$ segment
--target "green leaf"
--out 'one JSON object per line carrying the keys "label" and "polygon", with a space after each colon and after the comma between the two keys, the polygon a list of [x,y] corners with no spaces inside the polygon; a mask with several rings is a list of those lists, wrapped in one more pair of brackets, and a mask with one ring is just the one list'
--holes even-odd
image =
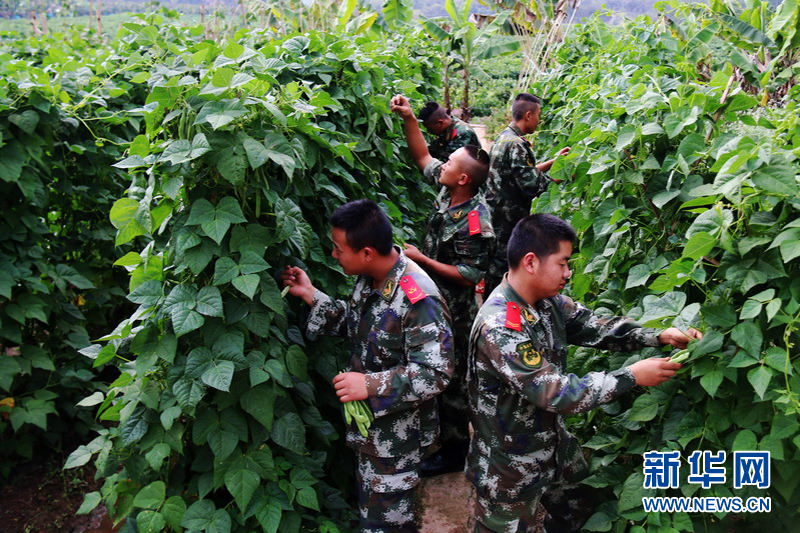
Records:
{"label": "green leaf", "polygon": [[243,252],[239,263],[239,267],[241,274],[254,274],[266,270],[270,266],[264,259],[254,252],[249,250]]}
{"label": "green leaf", "polygon": [[256,274],[248,274],[250,275],[245,275],[234,278],[232,282],[235,288],[252,300],[258,288],[260,277]]}
{"label": "green leaf", "polygon": [[308,364],[308,358],[300,347],[296,345],[292,345],[288,349],[286,353],[285,359],[287,370],[292,374],[304,381],[308,381],[308,374],[307,370]]}
{"label": "green leaf", "polygon": [[33,110],[27,110],[20,113],[15,113],[8,116],[8,121],[16,125],[28,135],[34,135],[37,126],[39,122],[39,114]]}
{"label": "green leaf", "polygon": [[285,317],[284,300],[281,296],[281,292],[273,278],[267,274],[261,277],[261,286],[262,290],[259,301],[273,311]]}
{"label": "green leaf", "polygon": [[207,368],[201,376],[201,380],[208,385],[219,390],[228,392],[235,370],[233,362],[227,361],[211,360]]}
{"label": "green leaf", "polygon": [[159,512],[147,510],[139,513],[136,517],[136,523],[140,533],[158,533],[162,531],[166,525],[166,521],[163,515]]}
{"label": "green leaf", "polygon": [[318,511],[320,510],[317,497],[316,491],[311,487],[306,487],[299,490],[296,497],[297,502],[305,507]]}
{"label": "green leaf", "polygon": [[216,217],[223,220],[233,223],[242,223],[247,221],[241,209],[241,207],[236,199],[231,197],[223,197],[220,201],[216,208]]}
{"label": "green leaf", "polygon": [[141,284],[128,295],[127,299],[134,303],[150,307],[156,305],[157,303],[163,295],[162,282],[155,280],[150,280]]}
{"label": "green leaf", "polygon": [[26,158],[23,149],[19,143],[14,142],[0,147],[0,179],[6,182],[17,182],[21,176],[22,170],[26,163]]}
{"label": "green leaf", "polygon": [[644,309],[645,311],[640,321],[645,324],[649,322],[665,318],[678,316],[683,309],[686,301],[686,294],[679,292],[670,292],[659,298],[654,296],[646,296],[643,300]]}
{"label": "green leaf", "polygon": [[211,500],[202,499],[192,504],[185,512],[181,520],[180,525],[188,529],[200,531],[206,530],[213,525],[215,506]]}
{"label": "green leaf", "polygon": [[194,160],[195,159],[210,151],[211,147],[204,134],[197,133],[191,143],[187,140],[176,140],[169,144],[161,155],[159,160],[169,162],[174,165]]}
{"label": "green leaf", "polygon": [[692,235],[684,248],[682,256],[697,260],[711,252],[715,246],[717,241],[712,235],[704,231],[700,231]]}
{"label": "green leaf", "polygon": [[161,509],[161,512],[165,519],[167,524],[173,529],[177,530],[181,525],[182,520],[187,508],[185,501],[178,495],[168,498]]}
{"label": "green leaf", "polygon": [[74,468],[82,466],[89,462],[92,456],[92,451],[87,446],[81,445],[69,455],[63,468],[66,469]]}
{"label": "green leaf", "polygon": [[755,451],[757,448],[757,438],[754,432],[746,429],[738,432],[732,443],[730,452],[739,451]]}
{"label": "green leaf", "polygon": [[763,305],[755,300],[748,299],[743,305],[740,315],[740,319],[744,320],[753,318],[757,317],[760,313],[762,309]]}
{"label": "green leaf", "polygon": [[611,530],[612,524],[608,516],[602,512],[596,512],[591,516],[583,526],[581,530],[599,532],[606,532]]}
{"label": "green leaf", "polygon": [[220,292],[217,287],[209,286],[201,288],[197,295],[196,306],[196,310],[203,315],[215,317],[224,317],[223,304]]}
{"label": "green leaf", "polygon": [[204,325],[205,320],[203,316],[197,312],[193,310],[185,308],[176,308],[171,313],[172,324],[175,335],[179,337],[197,329]]}
{"label": "green leaf", "polygon": [[152,469],[159,472],[164,460],[171,454],[171,450],[168,444],[164,443],[157,443],[145,456],[145,458]]}
{"label": "green leaf", "polygon": [[757,367],[749,371],[747,375],[747,378],[760,398],[763,400],[763,396],[767,389],[774,373],[772,369],[766,366],[757,366]]}
{"label": "green leaf", "polygon": [[182,413],[181,408],[177,406],[173,406],[165,409],[160,415],[160,420],[165,430],[169,431],[174,423]]}
{"label": "green leaf", "polygon": [[747,353],[756,358],[761,358],[761,349],[763,341],[763,336],[759,327],[754,323],[749,321],[740,323],[731,331],[731,339],[739,346],[744,349]]}
{"label": "green leaf", "polygon": [[132,266],[137,266],[142,263],[142,259],[139,253],[133,252],[128,252],[128,253],[113,263],[114,266],[125,266],[123,267]]}
{"label": "green leaf", "polygon": [[219,245],[230,227],[230,222],[216,218],[213,220],[202,224],[201,227],[210,238]]}
{"label": "green leaf", "polygon": [[162,481],[156,481],[144,487],[137,493],[134,499],[134,506],[137,507],[147,509],[154,509],[159,507],[165,499],[166,489],[165,483]]}
{"label": "green leaf", "polygon": [[706,390],[711,397],[714,397],[718,388],[722,382],[724,377],[723,372],[716,369],[712,371],[705,374],[701,377],[700,382],[701,386]]}
{"label": "green leaf", "polygon": [[769,48],[776,49],[776,43],[761,31],[738,18],[729,14],[716,12],[715,14],[728,28],[737,33],[743,38],[757,44],[763,45]]}
{"label": "green leaf", "polygon": [[215,130],[219,129],[235,120],[237,118],[247,113],[247,109],[237,100],[210,101],[202,107],[196,118],[194,124],[199,125],[207,123]]}
{"label": "green leaf", "polygon": [[239,275],[239,267],[230,257],[221,257],[215,265],[215,269],[213,281],[214,285],[218,285],[230,282]]}
{"label": "green leaf", "polygon": [[276,392],[272,386],[267,384],[262,384],[249,389],[243,393],[240,399],[240,403],[243,409],[252,416],[268,430],[272,429],[273,421],[273,409],[276,396]]}
{"label": "green leaf", "polygon": [[707,329],[704,333],[703,338],[691,347],[691,354],[696,357],[719,351],[723,345],[724,336],[721,332],[711,329]]}
{"label": "green leaf", "polygon": [[645,394],[638,397],[635,401],[628,416],[628,420],[646,422],[652,420],[658,413],[659,404],[656,398],[649,394]]}
{"label": "green leaf", "polygon": [[240,510],[245,513],[254,493],[259,485],[260,479],[258,475],[252,471],[241,468],[236,470],[228,470],[224,477],[225,485],[233,496]]}
{"label": "green leaf", "polygon": [[208,200],[202,199],[198,199],[192,206],[189,217],[185,225],[199,225],[214,220],[216,211],[212,204]]}
{"label": "green leaf", "polygon": [[756,186],[769,193],[795,197],[798,193],[798,184],[795,177],[797,173],[795,167],[788,165],[771,165],[757,169],[752,175],[751,179]]}
{"label": "green leaf", "polygon": [[305,447],[305,430],[303,422],[297,414],[290,412],[284,415],[274,423],[271,434],[272,440],[277,444],[291,451],[298,453],[304,453]]}
{"label": "green leaf", "polygon": [[84,495],[83,501],[76,513],[78,515],[84,515],[88,514],[97,507],[101,501],[101,496],[99,492],[94,491]]}
{"label": "green leaf", "polygon": [[115,244],[120,245],[130,241],[137,236],[147,234],[148,230],[135,218],[140,206],[139,202],[131,198],[123,198],[116,201],[111,208],[110,216],[110,220],[113,226],[119,230]]}
{"label": "green leaf", "polygon": [[277,533],[281,520],[282,511],[280,506],[274,503],[269,503],[265,498],[256,513],[256,517],[259,523],[266,533]]}
{"label": "green leaf", "polygon": [[651,274],[651,269],[646,265],[639,264],[632,267],[629,272],[625,287],[626,290],[635,287],[645,285]]}

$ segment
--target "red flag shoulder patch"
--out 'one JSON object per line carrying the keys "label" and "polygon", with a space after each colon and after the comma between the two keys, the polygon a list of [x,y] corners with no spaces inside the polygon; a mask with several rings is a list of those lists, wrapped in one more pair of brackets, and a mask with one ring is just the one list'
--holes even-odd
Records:
{"label": "red flag shoulder patch", "polygon": [[469,211],[468,219],[468,223],[469,235],[481,234],[481,229],[479,212],[477,210]]}
{"label": "red flag shoulder patch", "polygon": [[479,283],[477,284],[475,288],[475,292],[479,294],[484,294],[485,292],[485,280],[481,279]]}
{"label": "red flag shoulder patch", "polygon": [[409,276],[404,276],[400,281],[400,286],[412,304],[424,299],[427,295],[417,284],[413,278]]}
{"label": "red flag shoulder patch", "polygon": [[513,302],[507,302],[506,316],[505,327],[518,331],[521,331],[521,318],[520,313],[521,313],[519,305]]}
{"label": "red flag shoulder patch", "polygon": [[457,135],[457,131],[455,127],[454,127],[452,131],[452,135],[451,139],[455,139]]}

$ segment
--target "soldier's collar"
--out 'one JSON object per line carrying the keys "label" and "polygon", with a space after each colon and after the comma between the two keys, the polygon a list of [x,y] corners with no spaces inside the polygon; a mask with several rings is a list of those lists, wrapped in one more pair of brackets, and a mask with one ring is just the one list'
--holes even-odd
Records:
{"label": "soldier's collar", "polygon": [[470,211],[474,208],[476,196],[474,196],[466,201],[454,206],[448,207],[447,211],[453,221],[457,222],[465,218]]}
{"label": "soldier's collar", "polygon": [[403,252],[397,245],[393,248],[399,252],[399,256],[395,264],[387,275],[383,283],[378,289],[382,298],[387,302],[391,300],[398,287],[400,278],[405,271],[408,263],[408,259]]}
{"label": "soldier's collar", "polygon": [[507,302],[516,304],[520,311],[521,323],[525,324],[532,325],[538,322],[540,318],[539,312],[537,311],[535,307],[528,304],[507,281],[507,273],[503,279],[501,286],[503,291],[503,294]]}
{"label": "soldier's collar", "polygon": [[509,128],[515,133],[519,136],[525,138],[525,136],[522,131],[516,124],[512,122],[512,123],[509,124]]}

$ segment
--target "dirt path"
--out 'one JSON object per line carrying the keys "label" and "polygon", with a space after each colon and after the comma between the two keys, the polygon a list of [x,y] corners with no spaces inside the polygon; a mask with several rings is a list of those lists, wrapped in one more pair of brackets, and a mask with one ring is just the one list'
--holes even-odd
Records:
{"label": "dirt path", "polygon": [[422,480],[421,487],[423,515],[420,533],[462,533],[466,531],[466,526],[469,515],[470,485],[463,473],[456,472]]}
{"label": "dirt path", "polygon": [[486,138],[485,127],[484,125],[475,123],[470,123],[470,125],[475,131],[484,150],[489,151],[491,147],[492,142]]}

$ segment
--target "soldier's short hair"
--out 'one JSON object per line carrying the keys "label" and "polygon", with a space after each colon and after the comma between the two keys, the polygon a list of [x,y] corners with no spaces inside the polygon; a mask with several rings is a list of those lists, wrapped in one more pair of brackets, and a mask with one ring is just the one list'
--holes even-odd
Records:
{"label": "soldier's short hair", "polygon": [[344,231],[348,246],[355,251],[359,251],[366,247],[372,247],[381,255],[388,255],[392,249],[392,227],[386,215],[374,201],[367,199],[361,199],[346,203],[336,209],[330,218],[330,222],[333,227]]}
{"label": "soldier's short hair", "polygon": [[418,120],[424,123],[429,123],[437,120],[450,118],[445,108],[439,105],[437,102],[429,101],[421,109],[418,114]]}
{"label": "soldier's short hair", "polygon": [[510,268],[516,268],[527,253],[533,253],[541,259],[558,251],[562,240],[574,243],[577,237],[575,230],[565,221],[555,216],[548,214],[532,214],[521,219],[514,227],[507,246],[507,258]]}
{"label": "soldier's short hair", "polygon": [[471,144],[466,144],[464,148],[466,152],[470,157],[466,162],[465,172],[469,177],[474,191],[477,191],[485,182],[488,176],[490,164],[490,158],[487,152],[479,146]]}
{"label": "soldier's short hair", "polygon": [[512,116],[513,120],[520,120],[529,111],[534,111],[537,107],[541,107],[541,100],[537,97],[529,93],[520,93],[516,96],[512,106]]}

